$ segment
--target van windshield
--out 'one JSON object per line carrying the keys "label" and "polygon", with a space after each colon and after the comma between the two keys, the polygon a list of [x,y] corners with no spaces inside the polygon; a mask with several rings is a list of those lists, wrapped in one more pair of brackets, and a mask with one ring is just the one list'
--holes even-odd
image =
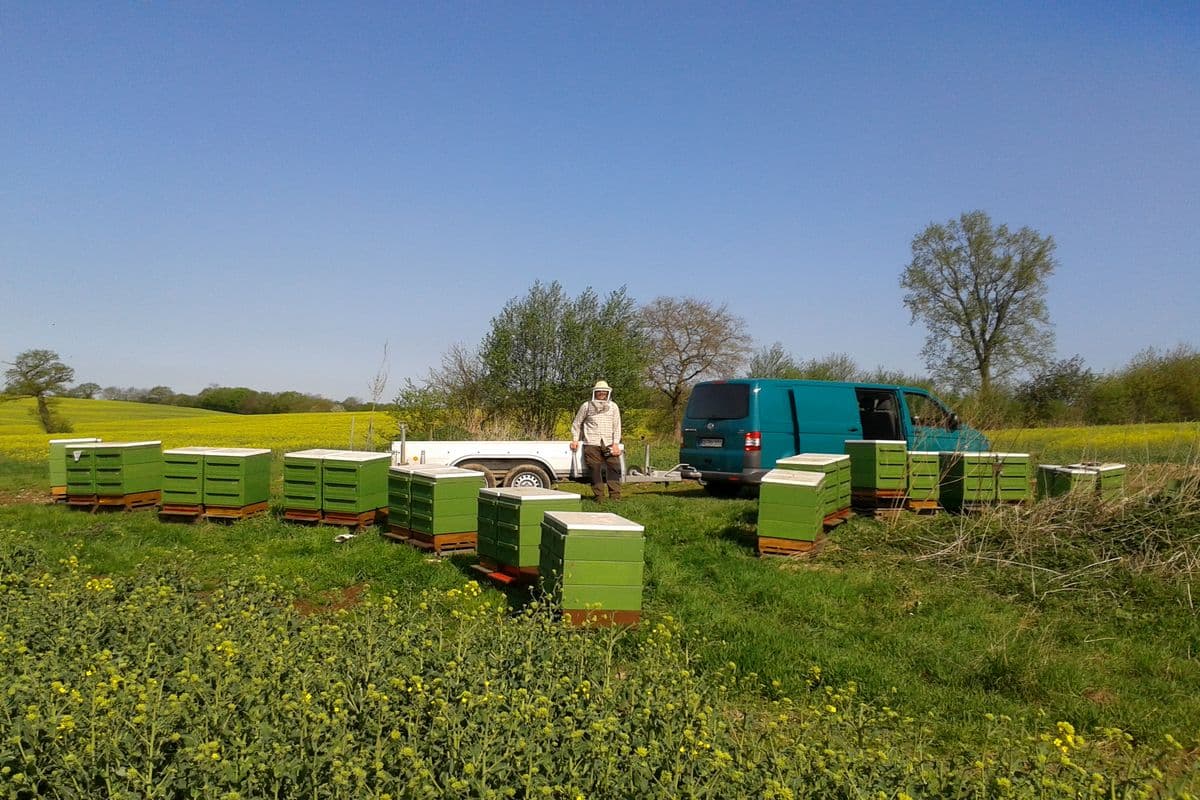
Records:
{"label": "van windshield", "polygon": [[715,420],[740,419],[747,417],[749,412],[749,384],[703,384],[695,387],[688,404],[686,414],[687,418]]}

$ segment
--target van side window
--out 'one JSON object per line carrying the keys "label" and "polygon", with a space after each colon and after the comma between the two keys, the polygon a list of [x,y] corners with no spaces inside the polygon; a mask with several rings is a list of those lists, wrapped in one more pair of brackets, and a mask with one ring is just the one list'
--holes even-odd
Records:
{"label": "van side window", "polygon": [[905,392],[905,401],[908,408],[911,424],[915,427],[926,427],[950,429],[949,413],[942,405],[928,395],[911,392]]}
{"label": "van side window", "polygon": [[896,440],[905,439],[901,423],[897,393],[890,390],[866,389],[856,389],[860,417],[864,439]]}

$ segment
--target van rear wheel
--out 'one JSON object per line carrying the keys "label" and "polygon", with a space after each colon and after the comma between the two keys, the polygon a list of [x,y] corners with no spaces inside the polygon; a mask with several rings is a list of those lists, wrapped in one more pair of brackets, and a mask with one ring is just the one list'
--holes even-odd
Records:
{"label": "van rear wheel", "polygon": [[484,476],[486,487],[491,488],[495,487],[497,483],[494,473],[487,467],[477,462],[469,462],[459,465],[464,469],[481,472]]}

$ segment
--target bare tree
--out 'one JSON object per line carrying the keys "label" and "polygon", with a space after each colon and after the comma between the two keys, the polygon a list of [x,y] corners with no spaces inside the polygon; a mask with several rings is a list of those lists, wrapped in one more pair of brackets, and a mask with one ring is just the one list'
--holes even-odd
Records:
{"label": "bare tree", "polygon": [[729,311],[726,305],[715,306],[712,302],[691,298],[658,297],[639,309],[639,317],[643,335],[648,342],[650,358],[647,373],[648,384],[666,399],[676,441],[682,440],[680,429],[683,407],[696,381],[733,376],[750,351],[749,338],[745,331],[745,321]]}
{"label": "bare tree", "polygon": [[995,381],[1003,379],[1022,368],[1043,364],[1054,343],[1045,300],[1046,281],[1056,267],[1054,239],[1026,227],[1012,233],[1004,224],[994,228],[988,214],[974,210],[944,224],[931,224],[912,240],[912,259],[901,276],[905,304],[912,314],[912,322],[923,321],[927,331],[923,354],[934,377],[956,387],[977,386],[983,396],[989,393]]}
{"label": "bare tree", "polygon": [[375,375],[368,383],[368,390],[371,406],[371,414],[369,418],[366,439],[368,449],[373,449],[375,445],[375,434],[374,417],[379,403],[383,396],[389,381],[390,368],[389,359],[389,343],[385,339],[380,365]]}

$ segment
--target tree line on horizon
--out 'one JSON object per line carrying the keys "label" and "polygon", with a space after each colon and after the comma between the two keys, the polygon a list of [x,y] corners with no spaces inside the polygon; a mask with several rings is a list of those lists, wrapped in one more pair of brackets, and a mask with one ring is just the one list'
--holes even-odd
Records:
{"label": "tree line on horizon", "polygon": [[755,349],[743,320],[722,304],[694,297],[659,297],[640,305],[622,287],[603,295],[590,287],[571,297],[559,282],[535,282],[523,297],[512,297],[492,320],[487,334],[474,346],[454,342],[422,380],[406,379],[391,405],[381,402],[387,380],[386,361],[370,384],[371,400],[349,397],[340,403],[302,391],[264,392],[242,387],[210,386],[195,395],[176,393],[164,385],[144,390],[85,383],[70,387],[75,373],[47,349],[22,352],[6,372],[6,397],[35,397],[37,417],[47,431],[70,429],[52,406],[56,396],[96,397],[186,406],[243,414],[386,409],[414,435],[436,438],[552,438],[599,378],[608,381],[619,404],[638,428],[679,439],[683,412],[693,385],[704,380],[744,377],[835,380],[923,386],[961,407],[968,417],[994,425],[1098,424],[1200,420],[1200,352],[1186,343],[1167,350],[1146,349],[1115,371],[1095,374],[1078,355],[1055,360],[1053,333],[1045,301],[1047,279],[1056,267],[1054,239],[1025,227],[1014,231],[976,210],[944,223],[932,223],[911,241],[912,257],[898,281],[913,324],[924,324],[926,375],[912,375],[880,366],[866,370],[845,352],[805,358],[789,353],[780,341]]}

